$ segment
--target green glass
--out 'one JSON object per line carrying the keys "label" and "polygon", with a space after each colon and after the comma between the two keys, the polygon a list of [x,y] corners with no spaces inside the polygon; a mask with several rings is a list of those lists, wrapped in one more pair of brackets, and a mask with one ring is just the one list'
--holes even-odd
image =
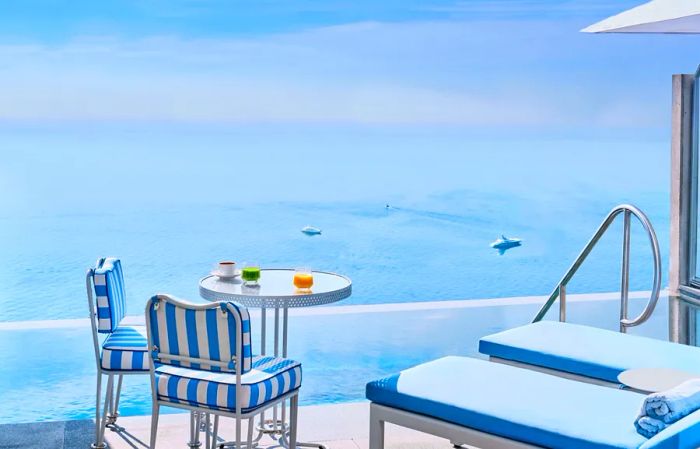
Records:
{"label": "green glass", "polygon": [[247,282],[254,282],[260,280],[261,271],[259,267],[244,267],[241,273],[242,279]]}

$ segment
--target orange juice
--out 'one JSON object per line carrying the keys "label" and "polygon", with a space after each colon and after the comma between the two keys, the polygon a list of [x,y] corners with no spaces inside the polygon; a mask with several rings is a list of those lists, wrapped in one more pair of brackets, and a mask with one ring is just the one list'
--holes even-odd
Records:
{"label": "orange juice", "polygon": [[312,274],[306,273],[295,273],[293,281],[295,286],[300,289],[310,289],[313,285],[313,278]]}

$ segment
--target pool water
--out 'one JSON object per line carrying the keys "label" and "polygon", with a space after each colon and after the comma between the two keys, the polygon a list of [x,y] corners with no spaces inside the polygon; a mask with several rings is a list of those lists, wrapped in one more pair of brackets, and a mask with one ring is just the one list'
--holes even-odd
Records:
{"label": "pool water", "polygon": [[[329,308],[327,313],[290,316],[289,355],[303,363],[302,405],[356,401],[364,399],[364,386],[368,381],[444,355],[477,356],[477,341],[481,336],[530,322],[540,305],[529,300],[522,304],[506,305],[495,301],[493,306],[415,310],[379,307],[368,313],[367,308],[345,309],[340,314]],[[11,423],[90,418],[94,415],[95,363],[89,324],[83,326],[62,328],[0,330],[0,423]],[[573,322],[617,329],[618,301],[612,301],[570,302],[568,315]],[[150,387],[148,375],[125,378],[120,410],[123,415],[142,415],[150,413]],[[667,302],[662,298],[652,319],[631,333],[667,339]],[[636,313],[644,304],[644,300],[632,300],[630,314]],[[259,339],[257,321],[253,315],[254,350]]]}

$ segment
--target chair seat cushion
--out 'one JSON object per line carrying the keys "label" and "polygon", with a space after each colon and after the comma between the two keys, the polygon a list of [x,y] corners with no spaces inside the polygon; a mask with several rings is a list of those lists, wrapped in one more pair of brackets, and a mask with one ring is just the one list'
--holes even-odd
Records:
{"label": "chair seat cushion", "polygon": [[367,398],[375,403],[412,412],[514,440],[545,447],[574,449],[581,448],[638,448],[647,440],[636,432],[634,422],[645,396],[633,392],[578,382],[533,371],[466,357],[445,357],[404,371],[396,375],[369,383],[366,390]]}
{"label": "chair seat cushion", "polygon": [[620,373],[628,369],[653,366],[676,369],[700,374],[700,348],[586,326],[550,321],[542,321],[483,337],[479,343],[479,351],[489,356],[538,366],[617,383],[617,378]]}
{"label": "chair seat cushion", "polygon": [[121,325],[106,338],[102,346],[102,350],[101,365],[104,370],[113,371],[139,371],[148,372],[150,368],[150,359],[147,353],[147,347],[146,330],[145,326],[131,326]]}
{"label": "chair seat cushion", "polygon": [[[235,412],[236,404],[236,375],[231,373],[222,373],[165,365],[158,365],[155,370],[156,383],[159,399],[167,402],[188,404],[192,406],[203,407],[225,411]],[[263,356],[255,356],[252,362],[252,369],[241,376],[242,386],[242,399],[243,411],[249,411],[300,387],[302,377],[301,364],[293,360]]]}

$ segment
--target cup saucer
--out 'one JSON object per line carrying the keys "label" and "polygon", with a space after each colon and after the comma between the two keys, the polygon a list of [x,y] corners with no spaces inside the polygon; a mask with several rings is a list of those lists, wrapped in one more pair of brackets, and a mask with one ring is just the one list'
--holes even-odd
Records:
{"label": "cup saucer", "polygon": [[233,279],[237,277],[241,274],[240,270],[235,270],[233,274],[225,274],[217,270],[215,270],[211,272],[211,274],[220,278],[220,279],[227,280]]}

